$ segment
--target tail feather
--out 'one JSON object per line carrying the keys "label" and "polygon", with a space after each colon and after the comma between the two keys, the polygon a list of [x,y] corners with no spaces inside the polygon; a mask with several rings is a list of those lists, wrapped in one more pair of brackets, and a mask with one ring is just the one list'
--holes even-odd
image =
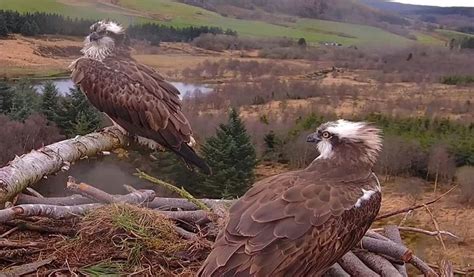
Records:
{"label": "tail feather", "polygon": [[196,152],[187,144],[183,143],[180,150],[173,149],[174,152],[183,158],[185,162],[195,166],[199,168],[201,172],[205,174],[210,175],[212,174],[212,170],[202,158],[198,156]]}

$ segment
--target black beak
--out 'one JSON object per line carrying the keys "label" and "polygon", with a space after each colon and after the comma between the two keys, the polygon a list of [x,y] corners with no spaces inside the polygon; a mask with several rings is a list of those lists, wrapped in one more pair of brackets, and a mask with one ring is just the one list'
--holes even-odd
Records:
{"label": "black beak", "polygon": [[94,32],[92,32],[89,36],[90,41],[93,42],[91,41],[96,41],[100,39],[101,37],[98,33]]}
{"label": "black beak", "polygon": [[307,140],[306,141],[310,143],[317,143],[321,141],[321,139],[318,133],[316,132],[314,133],[313,133],[307,136]]}

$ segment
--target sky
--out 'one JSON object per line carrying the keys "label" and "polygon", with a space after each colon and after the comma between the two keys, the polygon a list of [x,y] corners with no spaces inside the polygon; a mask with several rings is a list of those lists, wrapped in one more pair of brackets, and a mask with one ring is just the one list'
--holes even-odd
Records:
{"label": "sky", "polygon": [[474,7],[474,0],[393,0],[393,2],[397,2],[409,4],[425,5],[438,6],[457,6]]}

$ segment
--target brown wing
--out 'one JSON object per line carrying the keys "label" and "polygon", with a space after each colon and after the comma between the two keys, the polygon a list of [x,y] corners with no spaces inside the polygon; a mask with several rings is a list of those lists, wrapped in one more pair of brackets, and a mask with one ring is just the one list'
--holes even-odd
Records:
{"label": "brown wing", "polygon": [[354,208],[355,203],[363,194],[361,187],[375,185],[376,181],[366,174],[364,178],[358,178],[349,182],[331,178],[326,178],[303,171],[296,171],[269,178],[258,183],[241,198],[230,210],[230,218],[225,230],[218,236],[213,250],[199,272],[198,276],[316,276],[322,273],[358,242],[366,232],[379,210],[380,204],[380,193],[376,194],[358,208]]}
{"label": "brown wing", "polygon": [[81,89],[96,108],[105,113],[118,124],[133,135],[137,135],[151,139],[181,156],[187,161],[207,171],[208,167],[187,144],[190,140],[192,133],[190,125],[181,110],[181,103],[179,97],[179,92],[174,86],[167,82],[156,71],[149,67],[137,63],[133,60],[122,60],[111,57],[106,59],[102,62],[86,58],[79,59],[73,68],[72,79]]}

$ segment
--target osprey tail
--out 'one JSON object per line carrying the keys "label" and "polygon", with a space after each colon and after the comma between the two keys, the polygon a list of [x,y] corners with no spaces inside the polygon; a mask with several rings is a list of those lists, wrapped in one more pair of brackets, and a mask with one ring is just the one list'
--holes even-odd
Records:
{"label": "osprey tail", "polygon": [[183,143],[181,146],[180,150],[172,149],[171,147],[171,150],[181,157],[182,157],[184,161],[188,164],[193,165],[199,168],[201,172],[202,172],[207,175],[211,175],[212,174],[212,170],[202,158],[198,156],[196,152],[187,144]]}

